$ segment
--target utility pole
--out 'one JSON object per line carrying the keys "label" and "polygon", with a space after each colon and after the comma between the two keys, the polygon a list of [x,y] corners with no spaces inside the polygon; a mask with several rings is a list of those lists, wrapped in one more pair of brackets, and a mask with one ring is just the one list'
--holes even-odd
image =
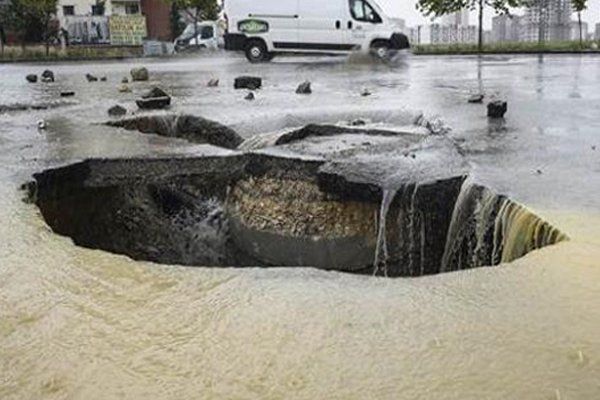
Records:
{"label": "utility pole", "polygon": [[479,0],[479,29],[478,46],[478,50],[479,54],[483,54],[483,22],[484,14],[483,16],[484,10],[484,0]]}
{"label": "utility pole", "polygon": [[547,22],[549,16],[548,5],[549,0],[537,0],[536,3],[537,12],[539,21],[538,22],[538,44],[540,48],[544,46],[547,29]]}
{"label": "utility pole", "polygon": [[0,57],[4,57],[5,36],[4,21],[5,16],[4,15],[6,5],[2,4],[0,4]]}

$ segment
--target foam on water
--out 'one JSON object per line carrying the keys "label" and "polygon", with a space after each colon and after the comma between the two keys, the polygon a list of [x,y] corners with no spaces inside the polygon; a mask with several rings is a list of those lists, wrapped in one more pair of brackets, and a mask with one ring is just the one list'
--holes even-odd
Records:
{"label": "foam on water", "polygon": [[232,128],[245,137],[288,129],[302,127],[309,124],[328,124],[349,123],[357,119],[365,119],[374,124],[386,124],[392,126],[406,126],[413,125],[426,126],[429,119],[421,112],[397,107],[390,108],[355,106],[342,108],[334,106],[325,106],[318,109],[303,109],[278,113],[267,112],[255,114],[251,117],[245,116],[238,121],[233,117],[227,122]]}
{"label": "foam on water", "polygon": [[[162,266],[74,246],[71,240],[52,234],[33,206],[22,203],[18,185],[48,164],[93,156],[126,156],[173,151],[174,144],[138,136],[110,135],[98,129],[85,129],[93,112],[69,109],[69,120],[85,121],[60,136],[61,152],[46,149],[53,136],[38,134],[33,126],[40,112],[2,116],[2,144],[0,178],[0,398],[7,400],[68,398],[73,400],[138,399],[270,399],[309,400],[329,398],[358,399],[435,399],[597,399],[600,372],[599,307],[600,258],[597,155],[588,149],[597,142],[598,119],[594,109],[598,93],[597,61],[594,57],[544,56],[544,60],[519,56],[507,62],[483,61],[487,92],[500,92],[517,102],[509,118],[511,133],[493,139],[501,142],[515,140],[510,156],[485,153],[476,161],[492,176],[491,187],[507,187],[574,239],[519,260],[511,266],[412,279],[385,280],[309,269],[220,269]],[[400,78],[411,87],[409,93],[391,89],[381,99],[392,106],[415,103],[465,122],[459,128],[468,141],[491,143],[479,108],[465,108],[460,100],[435,85],[440,81],[469,89],[477,67],[473,58],[423,58],[414,58],[410,73]],[[204,56],[190,59],[142,61],[165,82],[193,88],[193,96],[205,98],[201,111],[231,113],[232,98],[222,94],[216,104],[198,88],[225,63]],[[110,82],[118,82],[132,64],[128,62],[56,64],[53,69],[93,107],[99,121],[104,121],[106,101],[124,101],[114,86],[91,86],[82,81],[84,73],[108,73]],[[45,96],[41,87],[26,87],[22,75],[41,71],[39,64],[1,65],[0,94],[11,101],[30,102],[32,96]],[[248,66],[241,56],[229,56],[228,77],[259,70],[277,83],[298,75],[298,65]],[[502,247],[500,234],[510,226],[499,221],[519,221],[515,226],[534,227],[508,205],[498,220],[497,255]],[[574,62],[583,66],[578,77],[584,101],[574,102],[568,98]],[[498,208],[493,192],[479,202],[478,220],[483,221]],[[331,82],[340,72],[320,68],[314,71]],[[532,174],[541,162],[552,171],[540,176]],[[476,237],[483,238],[491,233],[479,222]],[[552,238],[538,225],[531,236]],[[261,125],[246,114],[237,121]],[[341,79],[363,79],[360,70]],[[479,250],[471,254],[471,260],[487,246],[478,238]]]}

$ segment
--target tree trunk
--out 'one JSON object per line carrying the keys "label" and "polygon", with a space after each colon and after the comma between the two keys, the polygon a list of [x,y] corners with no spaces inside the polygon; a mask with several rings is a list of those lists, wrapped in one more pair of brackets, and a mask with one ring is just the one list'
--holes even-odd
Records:
{"label": "tree trunk", "polygon": [[0,25],[0,56],[4,57],[5,38],[5,34],[4,27]]}
{"label": "tree trunk", "polygon": [[478,53],[481,54],[483,53],[483,22],[484,14],[483,16],[484,10],[484,0],[479,0],[479,26],[478,47]]}
{"label": "tree trunk", "polygon": [[195,41],[197,49],[199,47],[198,32],[198,26],[200,10],[196,8],[196,12],[194,18],[194,23]]}
{"label": "tree trunk", "polygon": [[50,54],[50,41],[49,28],[49,24],[50,24],[48,20],[46,20],[44,26],[44,30],[43,37],[45,44],[45,49],[46,57],[48,58]]}
{"label": "tree trunk", "polygon": [[578,19],[579,33],[580,47],[583,51],[583,33],[582,26],[581,11],[579,11],[578,14]]}
{"label": "tree trunk", "polygon": [[538,30],[538,45],[540,49],[540,51],[544,44],[545,28],[545,17],[546,19],[545,13],[546,11],[545,0],[540,0],[539,6],[539,20],[538,25],[539,23]]}

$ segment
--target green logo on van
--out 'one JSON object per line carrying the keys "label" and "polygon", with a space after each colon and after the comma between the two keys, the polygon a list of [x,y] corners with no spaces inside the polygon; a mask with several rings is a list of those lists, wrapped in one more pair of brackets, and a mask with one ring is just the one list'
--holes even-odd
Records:
{"label": "green logo on van", "polygon": [[244,20],[238,23],[238,27],[239,31],[243,33],[253,34],[264,33],[269,32],[269,26],[267,22],[259,20],[253,19]]}

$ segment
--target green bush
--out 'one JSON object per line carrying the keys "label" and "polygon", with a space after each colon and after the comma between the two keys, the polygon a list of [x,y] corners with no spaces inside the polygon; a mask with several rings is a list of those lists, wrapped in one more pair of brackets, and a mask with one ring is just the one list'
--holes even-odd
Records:
{"label": "green bush", "polygon": [[46,50],[44,46],[28,46],[24,48],[18,47],[5,47],[4,52],[0,57],[0,62],[35,61],[85,60],[106,59],[115,59],[139,57],[143,55],[143,49],[140,47],[87,47],[84,46],[70,47],[63,51],[60,47],[51,47],[48,55],[46,55]]}
{"label": "green bush", "polygon": [[[508,53],[549,53],[572,52],[584,52],[597,51],[593,45],[596,42],[583,42],[583,48],[577,40],[573,42],[552,42],[546,43],[540,46],[538,43],[493,43],[485,44],[483,48],[483,53],[489,54]],[[446,44],[444,45],[419,45],[413,46],[413,53],[418,55],[439,54],[478,54],[478,44]]]}

